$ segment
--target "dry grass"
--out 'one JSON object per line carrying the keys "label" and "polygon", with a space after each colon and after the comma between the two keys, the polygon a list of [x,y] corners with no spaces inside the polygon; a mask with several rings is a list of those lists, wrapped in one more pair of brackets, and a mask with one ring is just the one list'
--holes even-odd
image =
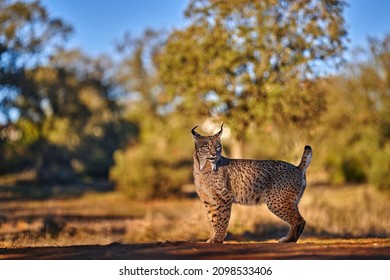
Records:
{"label": "dry grass", "polygon": [[[90,193],[77,198],[36,200],[32,201],[0,201],[0,247],[51,246],[62,246],[88,244],[108,244],[113,242],[128,243],[139,243],[186,240],[206,240],[211,232],[202,203],[197,199],[192,199],[144,202],[130,200],[119,193]],[[302,238],[319,237],[390,237],[389,196],[365,186],[341,187],[319,187],[311,186],[306,191],[300,205],[301,212],[308,223]],[[288,229],[287,225],[269,212],[265,205],[253,207],[234,205],[230,223],[228,239],[242,241],[277,239],[284,235]]]}

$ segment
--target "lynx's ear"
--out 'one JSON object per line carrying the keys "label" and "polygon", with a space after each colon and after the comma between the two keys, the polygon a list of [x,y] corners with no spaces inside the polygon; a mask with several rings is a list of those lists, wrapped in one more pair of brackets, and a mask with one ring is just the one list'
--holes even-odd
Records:
{"label": "lynx's ear", "polygon": [[213,137],[218,137],[218,139],[221,135],[223,131],[223,127],[224,123],[222,123],[220,131],[216,133]]}
{"label": "lynx's ear", "polygon": [[192,134],[195,141],[199,139],[200,138],[201,138],[203,137],[194,130],[199,126],[195,126],[191,131]]}

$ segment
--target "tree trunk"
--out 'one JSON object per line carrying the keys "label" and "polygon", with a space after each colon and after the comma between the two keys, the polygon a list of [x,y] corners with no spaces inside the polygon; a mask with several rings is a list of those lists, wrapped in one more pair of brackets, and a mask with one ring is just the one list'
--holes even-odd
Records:
{"label": "tree trunk", "polygon": [[233,137],[231,143],[231,154],[230,156],[231,158],[242,159],[244,155],[244,142],[245,142],[243,138],[239,138]]}

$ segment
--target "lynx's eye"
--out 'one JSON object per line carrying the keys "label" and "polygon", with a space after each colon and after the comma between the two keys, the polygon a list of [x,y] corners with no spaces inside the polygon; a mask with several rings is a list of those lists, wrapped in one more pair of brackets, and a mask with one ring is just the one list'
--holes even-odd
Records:
{"label": "lynx's eye", "polygon": [[221,146],[219,145],[217,146],[216,147],[216,151],[219,152],[221,151]]}

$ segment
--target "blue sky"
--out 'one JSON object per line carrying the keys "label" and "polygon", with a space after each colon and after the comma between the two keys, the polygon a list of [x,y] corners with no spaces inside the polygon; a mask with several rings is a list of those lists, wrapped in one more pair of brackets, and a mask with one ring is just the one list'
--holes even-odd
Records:
{"label": "blue sky", "polygon": [[[95,56],[105,53],[112,54],[115,49],[115,42],[119,40],[125,32],[129,32],[134,37],[139,36],[146,27],[169,30],[175,27],[181,27],[185,25],[185,19],[183,13],[190,0],[67,0],[42,0],[43,5],[47,8],[51,15],[60,17],[72,25],[75,31],[69,42],[71,47],[78,47],[82,49],[88,54]],[[364,45],[368,36],[374,36],[382,38],[386,33],[390,33],[390,0],[349,0],[345,15],[351,41],[351,47]]]}
{"label": "blue sky", "polygon": [[115,42],[119,41],[126,31],[135,37],[140,36],[146,28],[170,30],[175,27],[185,26],[185,19],[183,13],[189,2],[188,0],[91,0],[41,0],[41,2],[48,10],[51,15],[61,18],[74,27],[74,32],[69,42],[71,47],[79,47],[84,50],[87,54],[96,55],[104,53],[112,53],[115,49]]}

